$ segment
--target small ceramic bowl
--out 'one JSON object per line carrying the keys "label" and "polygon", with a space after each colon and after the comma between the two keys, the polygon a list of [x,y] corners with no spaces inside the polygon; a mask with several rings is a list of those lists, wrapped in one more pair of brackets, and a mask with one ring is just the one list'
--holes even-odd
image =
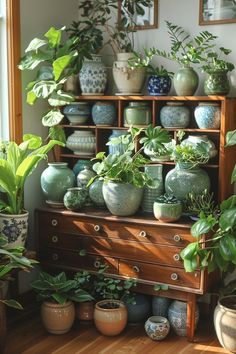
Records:
{"label": "small ceramic bowl", "polygon": [[145,330],[147,334],[152,340],[156,340],[159,341],[165,339],[168,334],[170,330],[170,325],[168,319],[164,317],[160,316],[151,316],[153,317],[149,317],[148,319],[145,323]]}

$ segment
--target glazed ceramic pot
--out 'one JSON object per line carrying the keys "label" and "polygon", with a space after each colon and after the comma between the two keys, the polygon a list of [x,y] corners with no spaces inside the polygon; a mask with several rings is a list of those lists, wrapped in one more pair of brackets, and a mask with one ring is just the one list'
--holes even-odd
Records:
{"label": "glazed ceramic pot", "polygon": [[102,208],[105,208],[106,206],[105,200],[104,199],[102,190],[103,186],[103,180],[97,178],[89,187],[89,196],[95,206]]}
{"label": "glazed ceramic pot", "polygon": [[145,330],[147,334],[152,340],[156,340],[159,341],[165,339],[166,337],[169,333],[170,329],[170,325],[168,319],[164,317],[158,316],[153,316],[149,318],[148,319],[145,323]]}
{"label": "glazed ceramic pot", "polygon": [[87,301],[85,302],[77,303],[75,309],[76,313],[75,314],[76,318],[83,322],[86,321],[90,322],[93,321],[94,315],[94,302],[92,301]]}
{"label": "glazed ceramic pot", "polygon": [[[176,300],[171,303],[171,304],[168,310],[168,317],[171,327],[177,335],[182,336],[186,336],[187,330],[187,303],[182,301]],[[195,329],[197,325],[199,320],[199,310],[197,305],[196,304],[195,319]]]}
{"label": "glazed ceramic pot", "polygon": [[127,311],[126,307],[124,303],[118,300],[105,300],[98,302],[95,306],[94,317],[94,321],[95,325],[99,332],[105,335],[109,336],[113,336],[117,335],[123,331],[127,323]]}
{"label": "glazed ceramic pot", "polygon": [[163,178],[162,174],[163,172],[163,167],[162,165],[158,165],[152,164],[154,165],[146,165],[144,169],[147,174],[154,180],[157,185],[155,188],[150,188],[146,186],[144,187],[143,198],[141,203],[141,207],[144,213],[153,213],[153,204],[155,200],[158,196],[162,195],[164,191]]}
{"label": "glazed ceramic pot", "polygon": [[197,124],[200,129],[219,129],[221,120],[221,113],[220,104],[216,103],[203,102],[198,104],[194,111],[194,116]]}
{"label": "glazed ceramic pot", "polygon": [[208,192],[210,189],[210,179],[206,171],[202,169],[198,166],[194,166],[188,163],[177,163],[174,169],[171,170],[167,173],[165,181],[165,189],[166,193],[170,195],[174,195],[178,200],[184,200],[189,193],[194,193],[198,194],[202,193],[206,189]]}
{"label": "glazed ceramic pot", "polygon": [[92,59],[85,59],[81,69],[79,73],[79,79],[82,92],[82,95],[103,95],[106,87],[107,81],[107,71],[103,63],[102,64],[102,59],[101,55],[92,55]]}
{"label": "glazed ceramic pot", "polygon": [[72,170],[68,168],[68,163],[64,162],[56,162],[54,163],[48,163],[48,167],[44,170],[41,176],[41,186],[45,199],[46,197],[46,202],[49,206],[56,207],[63,207],[63,198],[68,188],[71,188],[75,186],[75,176]]}
{"label": "glazed ceramic pot", "polygon": [[158,96],[163,96],[168,94],[170,90],[171,86],[171,78],[167,76],[163,76],[151,75],[148,80],[147,87],[148,93],[149,95]]}
{"label": "glazed ceramic pot", "polygon": [[229,93],[230,89],[230,83],[226,71],[213,71],[209,73],[208,73],[207,77],[204,83],[204,93],[207,95],[226,95]]}
{"label": "glazed ceramic pot", "polygon": [[78,173],[83,170],[85,166],[89,166],[91,169],[93,165],[93,161],[87,160],[78,159],[76,163],[73,168],[73,171],[76,177],[77,177]]}
{"label": "glazed ceramic pot", "polygon": [[133,126],[140,127],[144,127],[148,126],[151,122],[151,109],[149,104],[145,102],[129,102],[129,104],[124,110],[124,126],[126,127]]}
{"label": "glazed ceramic pot", "polygon": [[161,222],[174,222],[180,219],[180,218],[182,214],[182,204],[181,202],[177,203],[166,203],[154,202],[153,207],[153,211],[155,218]]}
{"label": "glazed ceramic pot", "polygon": [[49,333],[56,334],[63,334],[68,332],[71,328],[73,324],[75,317],[75,309],[74,304],[70,301],[69,301],[64,304],[63,305],[49,302],[44,302],[41,306],[41,318],[44,326]]}
{"label": "glazed ceramic pot", "polygon": [[110,102],[106,102],[100,101],[102,102],[97,102],[93,105],[92,110],[92,118],[95,125],[104,126],[110,126],[114,125],[115,122],[117,117],[116,108],[114,104]]}
{"label": "glazed ceramic pot", "polygon": [[167,319],[168,313],[168,309],[171,303],[171,300],[168,298],[163,297],[159,296],[153,296],[152,299],[152,314],[155,316],[159,316],[166,317]]}
{"label": "glazed ceramic pot", "polygon": [[179,144],[183,146],[185,145],[189,145],[194,147],[198,146],[196,145],[203,142],[207,144],[208,144],[210,150],[209,151],[209,158],[214,158],[217,154],[218,152],[214,143],[209,139],[207,135],[189,135],[187,139],[182,140],[181,144]]}
{"label": "glazed ceramic pot", "polygon": [[77,186],[83,188],[85,193],[86,193],[87,197],[84,205],[87,206],[91,206],[93,205],[93,201],[91,199],[89,195],[89,189],[87,186],[88,182],[97,175],[96,174],[93,170],[92,170],[90,166],[84,166],[83,170],[77,175]]}
{"label": "glazed ceramic pot", "polygon": [[219,300],[214,312],[214,325],[218,340],[223,347],[227,350],[231,352],[236,353],[236,296],[226,296]]}
{"label": "glazed ceramic pot", "polygon": [[93,132],[88,130],[75,130],[73,134],[68,137],[66,143],[66,147],[71,150],[72,150],[75,155],[79,155],[87,157],[91,157],[94,155],[95,151],[96,140],[95,136]]}
{"label": "glazed ceramic pot", "polygon": [[128,324],[131,325],[138,325],[144,323],[145,321],[148,317],[150,313],[151,307],[150,299],[147,295],[135,293],[134,295],[133,293],[135,304],[125,302],[126,308],[127,308],[128,318]]}
{"label": "glazed ceramic pot", "polygon": [[87,198],[87,193],[83,188],[77,187],[72,187],[74,188],[69,188],[65,194],[63,200],[63,202],[66,208],[73,211],[76,211],[82,208],[85,204],[85,202]]}
{"label": "glazed ceramic pot", "polygon": [[28,232],[28,222],[29,214],[30,213],[26,212],[22,214],[13,215],[15,214],[8,214],[0,213],[0,234],[1,234],[7,238],[8,242],[8,244],[4,247],[8,249],[12,249],[18,247],[24,247],[27,238]]}
{"label": "glazed ceramic pot", "polygon": [[116,94],[125,95],[140,94],[145,80],[145,76],[146,68],[136,68],[132,69],[128,68],[128,60],[133,57],[133,53],[117,53],[117,60],[113,64],[113,75],[114,81],[118,89],[118,93]]}
{"label": "glazed ceramic pot", "polygon": [[160,111],[160,117],[161,125],[166,128],[185,128],[189,125],[190,121],[190,109],[181,102],[167,102],[166,106],[162,107]]}
{"label": "glazed ceramic pot", "polygon": [[[108,147],[109,154],[117,154],[121,155],[122,154],[126,151],[128,144],[118,143],[120,144],[109,144]],[[110,143],[112,143],[112,139],[123,135],[125,135],[129,134],[125,131],[121,130],[114,129],[116,130],[112,130],[112,134],[109,136],[108,141]]]}
{"label": "glazed ceramic pot", "polygon": [[63,113],[69,121],[71,125],[74,124],[83,124],[87,122],[91,115],[91,110],[90,105],[86,102],[75,102],[65,106],[63,110]]}
{"label": "glazed ceramic pot", "polygon": [[131,184],[125,183],[121,183],[110,181],[103,184],[103,196],[107,207],[111,214],[119,216],[127,216],[135,214],[139,207],[140,206],[143,194],[143,188],[138,188]]}
{"label": "glazed ceramic pot", "polygon": [[178,70],[175,74],[173,78],[173,84],[177,95],[182,96],[193,96],[196,91],[198,86],[199,80],[198,75],[194,69],[190,67],[183,67]]}

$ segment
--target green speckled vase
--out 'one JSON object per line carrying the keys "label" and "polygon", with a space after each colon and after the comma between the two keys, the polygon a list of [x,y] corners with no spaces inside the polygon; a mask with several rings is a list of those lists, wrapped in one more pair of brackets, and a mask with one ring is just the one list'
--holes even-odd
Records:
{"label": "green speckled vase", "polygon": [[198,75],[193,68],[189,67],[183,67],[178,70],[175,74],[173,80],[173,84],[177,95],[182,96],[193,96],[196,91],[198,86],[199,80]]}
{"label": "green speckled vase", "polygon": [[198,193],[196,194],[202,193],[205,189],[209,191],[210,189],[210,179],[206,171],[205,171],[198,166],[194,166],[189,163],[177,163],[174,169],[173,169],[167,173],[165,181],[165,187],[166,193],[176,196],[180,200],[184,200],[189,192]]}
{"label": "green speckled vase", "polygon": [[226,71],[211,71],[213,72],[209,72],[207,77],[204,83],[204,91],[206,95],[226,95],[229,93],[230,89],[230,85],[228,77]]}
{"label": "green speckled vase", "polygon": [[84,205],[86,201],[87,195],[87,191],[82,188],[78,187],[74,187],[68,189],[64,196],[63,201],[66,208],[73,211],[76,211],[82,208]]}

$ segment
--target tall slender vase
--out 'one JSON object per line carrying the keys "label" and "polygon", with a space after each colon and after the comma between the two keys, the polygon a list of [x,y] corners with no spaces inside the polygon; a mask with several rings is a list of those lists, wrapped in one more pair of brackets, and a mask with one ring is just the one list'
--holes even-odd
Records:
{"label": "tall slender vase", "polygon": [[178,70],[175,74],[173,80],[173,84],[177,95],[182,96],[192,96],[196,92],[198,85],[199,81],[198,74],[190,67],[183,67]]}
{"label": "tall slender vase", "polygon": [[164,189],[163,182],[163,178],[162,174],[163,170],[163,166],[161,164],[155,165],[151,165],[145,166],[145,172],[157,183],[158,183],[157,187],[155,188],[144,187],[143,197],[141,205],[142,209],[145,213],[153,213],[153,205],[156,198],[162,194],[163,194]]}

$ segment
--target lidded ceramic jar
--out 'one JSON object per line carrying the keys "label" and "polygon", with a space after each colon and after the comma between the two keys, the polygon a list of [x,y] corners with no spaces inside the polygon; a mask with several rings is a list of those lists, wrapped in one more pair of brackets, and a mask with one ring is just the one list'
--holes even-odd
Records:
{"label": "lidded ceramic jar", "polygon": [[74,211],[76,211],[82,208],[85,203],[87,197],[87,193],[86,192],[83,188],[78,187],[74,187],[72,188],[68,188],[68,189],[64,196],[63,201],[64,204],[67,209]]}
{"label": "lidded ceramic jar", "polygon": [[201,143],[203,142],[209,145],[209,158],[212,158],[216,156],[218,152],[214,143],[209,139],[207,135],[189,135],[188,138],[187,138],[183,140],[182,141],[180,145],[184,146],[185,145],[190,145],[194,147],[199,143]]}
{"label": "lidded ceramic jar", "polygon": [[70,122],[70,124],[82,124],[86,123],[88,119],[89,119],[91,114],[91,110],[90,106],[88,102],[74,102],[65,106],[63,110],[63,113]]}
{"label": "lidded ceramic jar", "polygon": [[81,69],[79,73],[79,79],[82,92],[82,95],[103,95],[106,87],[107,79],[107,71],[103,63],[102,64],[102,59],[101,55],[92,55],[92,59],[85,59]]}
{"label": "lidded ceramic jar", "polygon": [[200,102],[194,111],[194,116],[197,124],[200,129],[219,129],[221,120],[221,113],[220,106],[218,103],[204,102]]}
{"label": "lidded ceramic jar", "polygon": [[76,177],[77,177],[78,173],[82,171],[84,168],[84,166],[89,166],[91,169],[93,165],[93,161],[89,160],[78,159],[74,166],[73,167],[73,171]]}
{"label": "lidded ceramic jar", "polygon": [[151,108],[149,104],[145,102],[133,101],[135,102],[129,102],[129,104],[124,110],[124,126],[127,127],[131,126],[144,127],[148,126],[151,122]]}
{"label": "lidded ceramic jar", "polygon": [[95,103],[92,108],[92,114],[93,122],[96,124],[94,125],[109,126],[114,125],[114,124],[116,120],[116,109],[115,105],[111,102],[109,102],[99,101]]}
{"label": "lidded ceramic jar", "polygon": [[75,155],[79,155],[88,157],[92,157],[94,155],[95,151],[96,140],[95,136],[93,132],[89,130],[75,130],[73,134],[68,137],[66,143],[66,147],[71,150],[72,150]]}
{"label": "lidded ceramic jar", "polygon": [[148,319],[145,323],[145,330],[147,334],[152,340],[156,340],[159,341],[164,339],[169,333],[170,329],[170,325],[168,319],[164,317],[160,316],[151,316],[153,317],[149,317]]}
{"label": "lidded ceramic jar", "polygon": [[166,106],[162,107],[160,111],[160,119],[161,123],[164,128],[185,128],[189,125],[190,121],[190,109],[181,102],[167,102]]}

